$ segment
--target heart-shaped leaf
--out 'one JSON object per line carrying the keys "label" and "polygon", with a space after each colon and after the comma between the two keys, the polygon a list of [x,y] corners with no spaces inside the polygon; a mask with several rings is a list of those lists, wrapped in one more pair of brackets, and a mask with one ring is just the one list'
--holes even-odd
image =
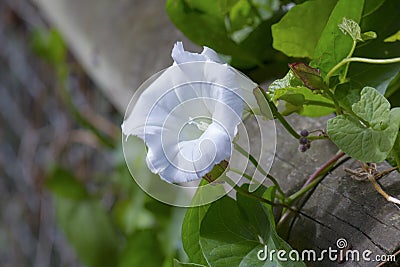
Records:
{"label": "heart-shaped leaf", "polygon": [[371,87],[365,87],[361,92],[361,96],[359,101],[352,105],[352,110],[353,114],[348,114],[340,115],[329,120],[327,124],[327,131],[330,138],[340,149],[353,158],[366,162],[380,162],[386,159],[391,151],[399,131],[400,123],[400,108],[395,108],[390,110],[390,105],[386,98],[379,93],[378,91]]}
{"label": "heart-shaped leaf", "polygon": [[291,248],[285,241],[278,236],[274,228],[274,224],[272,214],[260,202],[238,194],[236,201],[227,196],[212,204],[203,219],[200,230],[200,242],[203,253],[208,263],[212,266],[306,266],[301,262],[284,261],[277,259],[276,254],[271,258],[267,256],[265,261],[261,261],[257,256],[267,246],[268,251],[275,250],[284,250],[288,253]]}
{"label": "heart-shaped leaf", "polygon": [[[188,208],[183,221],[182,226],[182,231],[181,231],[183,247],[189,258],[193,263],[208,266],[207,262],[203,255],[200,245],[200,225],[202,221],[205,214],[210,206],[210,204],[205,205],[193,207]],[[202,196],[201,192],[198,190],[193,198],[193,202],[199,201]],[[204,185],[207,183],[205,180],[201,180],[200,186]]]}

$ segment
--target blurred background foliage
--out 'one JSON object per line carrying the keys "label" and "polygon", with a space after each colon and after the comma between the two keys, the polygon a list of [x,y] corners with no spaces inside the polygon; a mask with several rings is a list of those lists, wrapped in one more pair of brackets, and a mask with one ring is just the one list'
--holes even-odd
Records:
{"label": "blurred background foliage", "polygon": [[[149,197],[133,182],[122,155],[120,126],[122,117],[101,93],[76,60],[69,52],[59,32],[46,24],[34,6],[29,1],[0,1],[0,107],[1,138],[0,149],[0,266],[173,266],[173,258],[186,259],[180,240],[180,231],[185,209],[168,206]],[[145,166],[137,166],[142,175],[152,175]],[[141,150],[136,157],[145,158]]]}

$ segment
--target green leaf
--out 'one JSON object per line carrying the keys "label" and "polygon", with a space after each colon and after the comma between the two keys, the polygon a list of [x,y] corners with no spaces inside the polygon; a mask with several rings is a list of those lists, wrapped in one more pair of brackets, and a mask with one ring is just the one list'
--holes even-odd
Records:
{"label": "green leaf", "polygon": [[399,168],[398,170],[400,173],[400,131],[397,135],[397,137],[395,143],[391,152],[389,155],[388,159],[387,159],[392,166],[396,166]]}
{"label": "green leaf", "polygon": [[253,91],[253,93],[256,99],[258,107],[259,107],[261,115],[262,115],[265,120],[270,120],[274,119],[274,116],[268,104],[262,91],[260,91],[264,89],[255,88]]}
{"label": "green leaf", "polygon": [[[391,102],[389,99],[395,97],[395,94],[400,92],[400,71],[397,76],[394,78],[393,79],[388,86],[386,91],[385,93],[385,97],[388,98],[389,102]],[[400,98],[396,99],[399,100],[400,100]],[[393,104],[391,103],[392,105],[393,107]],[[395,105],[398,106],[400,105]]]}
{"label": "green leaf", "polygon": [[392,95],[388,98],[389,101],[393,107],[400,107],[400,90],[397,91]]}
{"label": "green leaf", "polygon": [[359,25],[354,21],[350,19],[348,19],[344,17],[342,23],[341,22],[338,26],[341,31],[346,35],[347,34],[349,34],[353,40],[353,41],[357,42],[358,41],[363,41],[363,39],[361,37],[361,29]]}
{"label": "green leaf", "polygon": [[[332,101],[326,98],[319,94],[315,94],[309,89],[305,87],[289,87],[285,88],[282,88],[274,91],[273,98],[274,101],[279,100],[283,100],[287,101],[286,107],[286,111],[282,111],[284,115],[289,115],[291,110],[300,114],[300,115],[312,117],[318,117],[327,115],[331,114],[334,110]],[[296,105],[302,102],[300,100],[299,94],[303,96],[304,98],[302,105]],[[298,99],[295,101],[294,97]],[[325,105],[327,106],[320,106]]]}
{"label": "green leaf", "polygon": [[323,76],[336,65],[336,64],[347,56],[353,45],[353,40],[342,33],[338,26],[338,24],[342,21],[343,17],[347,17],[357,23],[359,23],[361,19],[364,7],[364,0],[355,0],[351,1],[343,0],[339,0],[336,4],[329,16],[329,18],[320,37],[313,56],[312,66],[318,66]]}
{"label": "green leaf", "polygon": [[361,92],[361,96],[359,101],[352,105],[352,111],[355,115],[349,114],[340,115],[332,119],[328,120],[327,127],[328,134],[331,139],[340,149],[353,158],[366,162],[381,162],[387,158],[392,149],[398,133],[400,125],[400,108],[390,109],[390,105],[386,98],[373,88],[369,87],[365,87]]}
{"label": "green leaf", "polygon": [[[353,56],[369,58],[389,58],[400,57],[400,42],[389,43],[385,43],[384,39],[400,28],[399,18],[400,16],[400,1],[392,0],[366,0],[364,8],[363,17],[360,23],[361,29],[375,31],[378,39],[358,45]],[[400,63],[382,65],[359,63],[351,63],[348,72],[348,76],[354,87],[361,89],[367,86],[371,86],[378,90],[381,94],[385,94],[386,90],[391,82],[400,72]]]}
{"label": "green leaf", "polygon": [[238,0],[218,0],[219,7],[220,13],[224,15],[228,13],[232,8],[234,6],[240,1]]}
{"label": "green leaf", "polygon": [[[269,186],[264,192],[262,195],[263,198],[268,200],[274,203],[275,199],[277,188],[276,186]],[[269,214],[270,214],[271,218],[273,218],[273,206],[269,205],[270,204],[263,203],[264,207],[267,209]],[[273,226],[275,229],[275,221],[273,220],[271,221],[274,223]]]}
{"label": "green leaf", "polygon": [[[161,251],[158,240],[154,231],[149,229],[136,232],[128,238],[126,245],[119,258],[119,262],[118,267],[146,266],[147,267],[158,267],[162,265],[164,258],[160,251]],[[108,266],[115,266],[115,262],[114,264]]]}
{"label": "green leaf", "polygon": [[300,79],[306,87],[312,90],[320,90],[325,88],[326,87],[320,74],[319,70],[315,68],[313,68],[306,64],[301,62],[297,63],[295,63],[289,64],[289,68],[292,70],[296,77]]}
{"label": "green leaf", "polygon": [[276,80],[269,86],[268,94],[270,95],[272,101],[277,102],[277,100],[281,100],[286,101],[285,110],[281,112],[284,115],[288,115],[294,112],[296,112],[304,116],[317,117],[324,116],[330,114],[334,111],[333,102],[319,94],[315,94],[309,89],[304,86],[302,81],[294,75],[293,71],[291,69],[285,76],[284,78]]}
{"label": "green leaf", "polygon": [[57,222],[64,232],[69,242],[75,250],[79,258],[86,266],[97,267],[105,267],[114,266],[117,259],[118,241],[107,212],[104,209],[98,201],[92,199],[82,200],[69,199],[57,196],[55,200],[56,206],[56,212]]}
{"label": "green leaf", "polygon": [[187,212],[184,219],[182,226],[182,241],[184,249],[187,254],[189,258],[192,262],[200,264],[207,265],[207,262],[203,255],[200,245],[200,238],[199,234],[200,226],[202,220],[210,205],[203,205],[205,206],[194,207],[188,208]]}
{"label": "green leaf", "polygon": [[205,267],[205,265],[203,265],[192,263],[183,263],[179,261],[176,259],[174,259],[174,265],[172,266],[177,267]]}
{"label": "green leaf", "polygon": [[[184,249],[188,256],[191,261],[197,264],[200,264],[208,266],[206,259],[205,259],[200,246],[200,225],[203,218],[211,204],[201,206],[193,207],[188,208],[183,221],[182,226],[182,241]],[[198,201],[202,196],[201,191],[198,190],[195,195],[193,199],[194,202]],[[204,179],[200,184],[200,186],[206,184],[206,182]]]}
{"label": "green leaf", "polygon": [[303,84],[301,80],[295,76],[292,70],[290,70],[285,76],[284,78],[275,80],[275,81],[270,84],[268,88],[268,91],[272,93],[276,90],[289,87],[299,87],[303,86]]}
{"label": "green leaf", "polygon": [[400,41],[400,30],[398,31],[394,34],[384,39],[384,42],[393,42]]}
{"label": "green leaf", "polygon": [[307,1],[290,9],[286,15],[276,24],[272,26],[273,43],[273,47],[291,57],[298,57],[313,58],[315,53],[315,48],[317,47],[320,37],[323,32],[333,8],[336,4],[336,0],[318,0],[316,1]]}
{"label": "green leaf", "polygon": [[[356,39],[362,38],[369,39],[374,38],[377,34],[378,40],[360,45],[356,50],[356,55],[375,58],[386,58],[396,56],[400,50],[383,44],[382,36],[387,36],[389,31],[398,30],[399,24],[397,19],[400,15],[399,1],[389,0],[362,0],[348,1],[344,0],[334,1],[316,0],[305,2],[292,8],[277,24],[273,25],[272,30],[275,48],[290,56],[297,57],[306,57],[312,59],[312,66],[319,68],[323,76],[340,61],[347,56],[352,47],[353,40],[342,33],[338,26],[344,17],[350,19],[355,23],[348,23],[345,27],[342,23],[342,29],[352,33]],[[373,84],[381,93],[393,77],[393,73],[398,69],[390,71],[387,66],[380,66],[373,71],[379,70],[376,74],[363,64],[362,68],[350,68],[349,74],[358,82],[361,88],[368,85],[367,81],[375,81]],[[361,29],[370,31],[359,37],[357,23]],[[383,68],[387,73],[381,71],[379,67]],[[383,21],[383,17],[389,18]],[[359,64],[351,64],[351,66]]]}
{"label": "green leaf", "polygon": [[262,62],[273,58],[276,54],[271,47],[272,40],[272,36],[270,32],[270,25],[275,22],[282,15],[279,11],[279,1],[275,0],[271,1],[254,1],[240,0],[236,1],[196,0],[167,0],[166,7],[167,12],[170,18],[175,25],[180,30],[192,41],[200,45],[204,45],[212,48],[219,53],[232,56],[231,65],[238,67],[247,68],[262,64]]}
{"label": "green leaf", "polygon": [[[392,43],[384,43],[383,39],[399,29],[400,2],[395,0],[364,0],[348,1],[344,0],[334,1],[315,0],[305,2],[292,8],[279,22],[272,27],[275,48],[290,56],[297,57],[306,57],[312,59],[311,65],[320,69],[323,76],[350,52],[352,45],[352,39],[344,35],[337,26],[344,17],[348,18],[359,24],[361,29],[371,31],[361,35],[366,40],[378,36],[376,40],[360,44],[356,49],[354,55],[359,57],[374,58],[391,58],[400,56],[400,42]],[[388,85],[400,71],[400,64],[377,65],[358,63],[351,63],[348,73],[348,77],[359,90],[366,86],[372,86],[384,95]]]}
{"label": "green leaf", "polygon": [[300,94],[292,93],[294,94],[285,94],[279,97],[279,100],[283,100],[293,105],[294,106],[303,106],[306,100],[305,99],[304,95]]}
{"label": "green leaf", "polygon": [[355,114],[360,118],[369,123],[372,128],[381,130],[382,129],[386,129],[388,125],[388,121],[390,110],[390,103],[380,94],[374,88],[370,87],[365,87],[361,92],[361,96],[360,100],[356,103],[352,105],[352,109]]}
{"label": "green leaf", "polygon": [[48,189],[52,191],[56,195],[60,197],[78,200],[88,197],[88,194],[86,190],[85,185],[76,179],[74,175],[70,172],[61,168],[57,167],[53,169],[45,183]]}
{"label": "green leaf", "polygon": [[257,257],[258,251],[263,250],[266,244],[269,249],[284,250],[288,252],[291,248],[285,241],[278,236],[275,230],[272,215],[256,200],[237,195],[237,202],[227,196],[211,204],[202,222],[200,230],[200,241],[202,250],[204,255],[211,266],[305,266],[304,263],[283,261],[278,260],[275,255],[272,260],[260,261]]}
{"label": "green leaf", "polygon": [[359,25],[355,21],[344,18],[343,19],[342,23],[338,25],[339,27],[345,35],[348,34],[350,35],[354,42],[356,42],[360,41],[364,42],[368,40],[376,39],[378,37],[377,36],[376,32],[372,31],[361,33],[361,29]]}
{"label": "green leaf", "polygon": [[340,75],[335,75],[331,77],[330,77],[329,81],[328,85],[329,83],[330,88],[337,88],[335,87],[341,83],[340,79]]}
{"label": "green leaf", "polygon": [[377,36],[376,32],[370,31],[366,32],[361,34],[361,39],[364,41],[372,40],[377,38]]}
{"label": "green leaf", "polygon": [[288,102],[286,102],[284,107],[286,108],[280,112],[283,116],[287,116],[291,114],[296,113],[301,114],[303,112],[304,108],[305,107],[301,106],[294,105]]}
{"label": "green leaf", "polygon": [[334,94],[336,98],[340,105],[341,106],[347,110],[350,111],[352,110],[352,105],[360,100],[360,96],[361,90],[356,87],[351,86],[351,82],[346,82],[348,83],[339,84],[336,86]]}

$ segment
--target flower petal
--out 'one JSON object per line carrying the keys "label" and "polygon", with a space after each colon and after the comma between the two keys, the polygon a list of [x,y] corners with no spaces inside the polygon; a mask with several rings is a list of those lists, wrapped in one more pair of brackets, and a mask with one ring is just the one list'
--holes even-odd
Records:
{"label": "flower petal", "polygon": [[174,65],[145,82],[138,90],[139,96],[133,99],[134,104],[122,126],[122,131],[126,136],[135,135],[143,139],[148,149],[146,160],[148,166],[151,171],[160,175],[163,180],[173,183],[190,181],[200,178],[213,169],[214,165],[230,157],[232,153],[232,141],[235,135],[243,113],[244,103],[255,102],[250,97],[254,98],[252,91],[256,85],[248,78],[227,64],[223,64],[217,53],[206,46],[201,54],[186,52],[181,42],[177,42],[172,51]]}
{"label": "flower petal", "polygon": [[204,46],[203,48],[203,52],[202,50],[201,55],[203,55],[210,61],[223,64],[224,62],[222,60],[214,50],[208,47]]}
{"label": "flower petal", "polygon": [[206,61],[207,61],[207,56],[196,53],[193,53],[185,51],[182,42],[177,42],[173,47],[171,55],[173,59],[176,64],[180,64],[189,62]]}

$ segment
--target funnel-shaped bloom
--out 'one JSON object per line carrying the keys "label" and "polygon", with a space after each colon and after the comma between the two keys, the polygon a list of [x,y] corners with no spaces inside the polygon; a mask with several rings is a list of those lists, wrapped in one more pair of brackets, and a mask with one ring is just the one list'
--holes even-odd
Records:
{"label": "funnel-shaped bloom", "polygon": [[231,156],[233,147],[232,142],[241,119],[247,96],[252,97],[252,89],[257,86],[246,77],[228,65],[222,63],[216,52],[206,46],[201,54],[191,53],[184,50],[182,43],[177,42],[172,51],[173,65],[144,83],[138,91],[139,96],[135,95],[122,125],[122,130],[125,136],[134,135],[144,140],[148,150],[146,159],[149,169],[160,176],[163,180],[173,183],[191,181],[202,177],[213,169],[214,165]]}

